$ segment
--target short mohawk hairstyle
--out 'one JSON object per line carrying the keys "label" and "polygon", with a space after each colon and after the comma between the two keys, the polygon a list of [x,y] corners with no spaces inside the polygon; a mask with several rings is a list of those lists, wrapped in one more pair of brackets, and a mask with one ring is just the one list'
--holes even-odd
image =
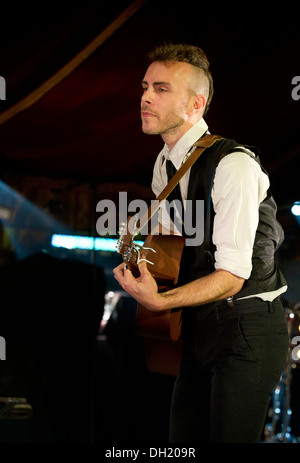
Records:
{"label": "short mohawk hairstyle", "polygon": [[183,44],[177,44],[167,43],[162,45],[158,46],[148,53],[148,57],[149,63],[156,61],[162,62],[166,62],[164,63],[175,61],[188,63],[195,67],[201,69],[204,73],[208,80],[209,86],[209,93],[206,105],[205,113],[206,113],[211,102],[214,90],[212,76],[210,70],[210,64],[204,51],[200,48],[196,46]]}

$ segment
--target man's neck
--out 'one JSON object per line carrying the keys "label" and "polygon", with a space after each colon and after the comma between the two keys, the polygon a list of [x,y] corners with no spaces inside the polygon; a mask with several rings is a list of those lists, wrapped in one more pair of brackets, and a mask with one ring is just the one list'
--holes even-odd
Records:
{"label": "man's neck", "polygon": [[168,146],[169,150],[173,150],[172,149],[176,144],[185,134],[187,132],[199,121],[195,121],[194,123],[186,123],[181,126],[177,128],[161,134],[161,136],[165,144]]}

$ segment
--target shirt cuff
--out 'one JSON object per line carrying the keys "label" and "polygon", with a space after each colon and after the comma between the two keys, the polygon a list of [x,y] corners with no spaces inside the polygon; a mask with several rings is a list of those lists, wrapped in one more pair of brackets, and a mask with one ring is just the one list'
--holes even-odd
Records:
{"label": "shirt cuff", "polygon": [[249,279],[252,269],[252,249],[248,251],[242,250],[230,249],[226,249],[222,248],[222,250],[217,250],[215,253],[215,269],[222,269],[228,271],[233,274],[241,278],[245,279]]}

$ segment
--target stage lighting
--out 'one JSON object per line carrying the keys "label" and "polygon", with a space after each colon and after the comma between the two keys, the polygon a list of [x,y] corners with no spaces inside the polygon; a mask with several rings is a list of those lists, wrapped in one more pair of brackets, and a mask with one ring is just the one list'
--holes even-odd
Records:
{"label": "stage lighting", "polygon": [[[68,235],[60,234],[53,234],[51,240],[51,244],[53,247],[60,248],[73,249],[90,250],[94,249],[98,251],[117,252],[117,244],[118,240],[111,238],[103,238],[97,237],[95,238],[88,236]],[[144,243],[141,241],[136,241],[140,246]]]}
{"label": "stage lighting", "polygon": [[291,209],[292,213],[296,216],[300,216],[300,201],[296,201],[293,205]]}

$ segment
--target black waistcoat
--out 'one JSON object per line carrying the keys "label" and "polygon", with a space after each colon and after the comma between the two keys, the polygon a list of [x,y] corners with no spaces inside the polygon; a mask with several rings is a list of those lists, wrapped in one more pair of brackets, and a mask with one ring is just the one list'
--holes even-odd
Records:
{"label": "black waistcoat", "polygon": [[[215,171],[219,161],[226,155],[234,151],[242,151],[234,140],[222,139],[211,147],[206,149],[191,168],[187,199],[194,201],[192,206],[196,208],[196,200],[204,199],[205,209],[205,217],[204,240],[203,244],[199,246],[185,246],[181,262],[179,284],[183,284],[208,274],[214,271],[214,261],[213,256],[215,250],[212,241],[212,233],[214,213],[211,198],[211,189]],[[276,204],[269,190],[266,198],[259,206],[259,223],[257,228],[253,250],[251,275],[245,282],[240,292],[235,295],[234,299],[246,296],[275,290],[287,284],[282,274],[275,264],[274,257],[275,252],[283,242],[284,236],[282,228],[276,219]],[[256,154],[256,161],[260,164],[257,148],[246,147]],[[217,305],[213,302],[209,307]]]}

